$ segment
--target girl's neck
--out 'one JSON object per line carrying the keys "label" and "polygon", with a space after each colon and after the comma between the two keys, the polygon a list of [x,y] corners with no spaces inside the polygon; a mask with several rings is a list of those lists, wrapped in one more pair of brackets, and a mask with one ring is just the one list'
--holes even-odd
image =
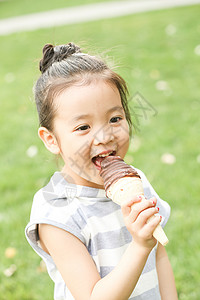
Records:
{"label": "girl's neck", "polygon": [[104,189],[104,184],[100,185],[94,182],[88,180],[84,178],[73,172],[69,172],[66,166],[64,166],[61,171],[61,173],[64,178],[68,183],[84,186],[100,189]]}

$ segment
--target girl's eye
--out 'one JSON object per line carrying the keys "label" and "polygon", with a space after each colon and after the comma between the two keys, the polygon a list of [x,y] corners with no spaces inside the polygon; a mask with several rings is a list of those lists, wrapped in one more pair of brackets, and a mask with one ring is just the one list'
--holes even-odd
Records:
{"label": "girl's eye", "polygon": [[88,129],[89,127],[89,125],[82,125],[84,126],[80,126],[80,127],[75,130],[77,131],[84,131]]}
{"label": "girl's eye", "polygon": [[120,121],[121,120],[123,119],[120,117],[114,117],[110,119],[111,124],[112,123],[116,123]]}

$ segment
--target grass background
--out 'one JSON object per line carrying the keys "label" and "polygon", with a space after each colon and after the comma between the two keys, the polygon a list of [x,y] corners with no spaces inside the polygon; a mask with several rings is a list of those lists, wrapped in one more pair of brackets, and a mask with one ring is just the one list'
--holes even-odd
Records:
{"label": "grass background", "polygon": [[[44,11],[51,10],[80,5],[91,4],[99,2],[106,2],[106,0],[66,0],[58,0],[54,1],[44,0],[43,1],[37,0],[32,1],[28,0],[0,0],[0,19],[5,18],[7,18],[24,14],[35,13],[41,12]],[[110,2],[116,0],[109,0]]]}
{"label": "grass background", "polygon": [[[179,299],[198,300],[200,295],[200,275],[199,271],[200,259],[200,218],[200,204],[199,200],[200,188],[199,180],[200,174],[200,149],[199,130],[200,126],[199,69],[200,58],[198,49],[200,32],[199,17],[200,5],[188,7],[165,10],[100,21],[17,34],[0,37],[0,131],[1,135],[0,152],[1,157],[0,188],[1,197],[0,206],[0,230],[1,240],[0,255],[1,259],[0,270],[0,300],[46,300],[53,299],[53,285],[46,272],[40,272],[40,260],[27,243],[24,236],[24,229],[28,221],[34,193],[45,184],[57,167],[55,159],[46,150],[37,136],[38,121],[34,104],[32,100],[32,87],[39,74],[38,61],[41,56],[41,49],[45,43],[63,43],[71,41],[84,46],[93,51],[107,55],[119,65],[118,71],[126,80],[129,86],[131,96],[138,92],[144,97],[143,103],[148,107],[149,103],[154,107],[145,115],[140,109],[141,116],[137,119],[133,116],[133,120],[138,128],[134,135],[126,160],[144,171],[154,188],[162,198],[168,201],[172,209],[171,217],[166,229],[170,242],[167,249],[174,271]],[[177,158],[174,164],[164,164],[161,160],[162,153],[171,153]],[[32,158],[27,156],[26,151],[32,144],[38,148],[38,154]],[[16,264],[17,271],[10,277],[6,277],[3,272],[13,264]],[[5,252],[8,247],[14,247],[18,253],[12,258],[6,257]],[[0,16],[7,16],[6,3],[1,2]],[[132,113],[137,102],[131,100]],[[62,6],[64,1],[59,0],[58,7]],[[56,7],[54,2],[49,9]],[[153,115],[153,108],[158,112]]]}

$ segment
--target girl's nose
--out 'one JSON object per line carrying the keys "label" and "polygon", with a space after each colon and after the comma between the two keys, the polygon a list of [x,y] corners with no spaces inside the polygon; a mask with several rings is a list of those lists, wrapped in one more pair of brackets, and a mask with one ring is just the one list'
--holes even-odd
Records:
{"label": "girl's nose", "polygon": [[114,140],[113,129],[111,127],[105,126],[101,128],[96,132],[94,134],[93,141],[94,145],[105,144],[106,144]]}

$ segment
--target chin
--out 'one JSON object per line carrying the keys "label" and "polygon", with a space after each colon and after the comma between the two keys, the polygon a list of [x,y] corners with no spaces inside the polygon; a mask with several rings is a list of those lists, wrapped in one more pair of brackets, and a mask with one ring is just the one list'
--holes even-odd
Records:
{"label": "chin", "polygon": [[98,177],[100,178],[97,178],[96,176],[94,177],[93,178],[89,180],[85,178],[87,181],[87,185],[91,187],[97,188],[104,189],[104,183],[101,177],[99,175]]}

